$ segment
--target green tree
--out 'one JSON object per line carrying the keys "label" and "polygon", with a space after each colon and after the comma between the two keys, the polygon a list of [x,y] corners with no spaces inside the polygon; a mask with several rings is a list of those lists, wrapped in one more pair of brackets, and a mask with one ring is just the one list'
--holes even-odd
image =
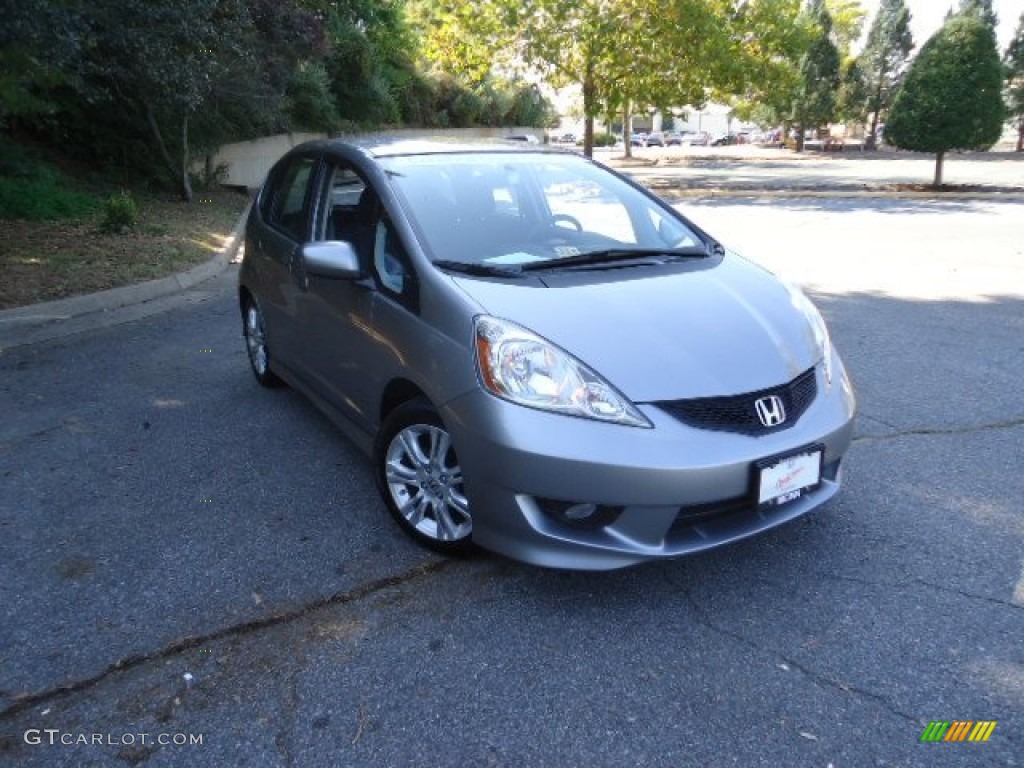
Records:
{"label": "green tree", "polygon": [[849,57],[852,45],[860,40],[864,23],[867,13],[859,0],[826,0],[826,7],[832,20],[834,40],[841,56],[844,61]]}
{"label": "green tree", "polygon": [[415,57],[418,46],[414,30],[409,24],[403,3],[395,0],[350,0],[345,3],[323,2],[327,26],[329,49],[326,62],[331,84],[343,122],[350,127],[373,127],[399,124],[405,120],[423,118],[422,99],[425,83],[416,69]]}
{"label": "green tree", "polygon": [[840,84],[840,63],[838,50],[832,39],[832,24],[830,16],[823,0],[809,0],[806,12],[811,24],[812,34],[810,45],[800,61],[799,72],[799,83],[794,100],[792,116],[797,132],[796,152],[802,152],[805,134],[808,128],[821,128],[835,117],[837,105],[837,94]]}
{"label": "green tree", "polygon": [[126,148],[133,137],[146,135],[149,145],[184,201],[193,199],[189,173],[192,155],[191,130],[198,114],[230,72],[239,72],[255,66],[251,52],[245,46],[246,34],[253,23],[245,0],[150,0],[97,0],[81,6],[88,31],[83,37],[83,52],[79,69],[74,78],[76,101],[72,108],[115,111],[122,143]]}
{"label": "green tree", "polygon": [[866,79],[858,59],[852,57],[845,60],[842,66],[839,91],[837,97],[837,116],[847,124],[863,125],[866,117],[866,106],[868,99],[868,87]]}
{"label": "green tree", "polygon": [[859,67],[864,74],[867,92],[866,111],[872,120],[865,141],[866,149],[875,149],[878,125],[887,113],[909,63],[910,54],[914,47],[910,26],[911,13],[903,0],[882,0],[869,31],[867,43],[859,58]]}
{"label": "green tree", "polygon": [[951,150],[984,150],[992,146],[1001,134],[1005,110],[1001,94],[1004,72],[997,49],[993,30],[975,16],[958,14],[950,19],[923,47],[913,63],[893,104],[886,127],[886,138],[897,147],[936,154],[934,185],[941,186],[944,155]]}
{"label": "green tree", "polygon": [[750,64],[757,74],[747,80],[746,86],[738,91],[739,98],[730,99],[730,93],[717,90],[713,92],[715,100],[730,103],[738,117],[766,125],[789,125],[801,82],[800,63],[815,36],[815,27],[798,1],[776,9],[763,8],[775,17],[758,26],[751,25],[751,35],[761,45],[760,62]]}
{"label": "green tree", "polygon": [[292,129],[330,130],[335,121],[333,93],[323,90],[323,60],[328,48],[322,16],[300,4],[304,0],[250,0],[247,10],[252,23],[238,26],[225,33],[232,35],[243,54],[223,56],[203,101],[190,122],[189,136],[194,154],[211,153],[222,144]]}
{"label": "green tree", "polygon": [[960,0],[958,14],[963,15],[972,15],[981,20],[992,29],[995,30],[998,22],[998,18],[994,11],[992,0]]}
{"label": "green tree", "polygon": [[74,8],[52,2],[26,2],[22,0],[0,0],[0,76],[0,119],[8,123],[20,117],[54,114],[59,108],[55,95],[59,88],[66,85],[81,54],[85,29],[80,16]]}
{"label": "green tree", "polygon": [[576,83],[582,90],[585,153],[592,152],[594,117],[617,112],[623,115],[624,130],[628,131],[629,115],[634,108],[703,103],[713,92],[740,94],[778,77],[783,49],[795,37],[792,28],[800,0],[749,0],[740,4],[721,0],[674,0],[652,13],[650,3],[644,0],[483,0],[471,4],[461,0],[418,0],[415,16],[424,29],[424,54],[438,67],[480,80],[496,64],[512,68],[525,66],[540,73],[554,88]]}
{"label": "green tree", "polygon": [[189,171],[192,157],[206,153],[225,142],[296,128],[335,129],[345,117],[351,125],[376,125],[430,117],[434,106],[434,89],[415,68],[415,43],[404,17],[402,0],[151,0],[0,0],[4,24],[0,29],[0,119],[9,132],[17,127],[100,167],[129,169],[133,178],[163,174],[185,200],[191,197]]}
{"label": "green tree", "polygon": [[1024,152],[1024,13],[1022,13],[1014,36],[1007,48],[1004,59],[1006,71],[1006,99],[1008,115],[1016,124],[1018,135],[1016,147],[1017,152]]}
{"label": "green tree", "polygon": [[331,133],[338,130],[341,121],[331,88],[328,74],[324,66],[318,62],[307,61],[299,64],[293,72],[293,77],[287,92],[287,112],[294,126],[306,130]]}

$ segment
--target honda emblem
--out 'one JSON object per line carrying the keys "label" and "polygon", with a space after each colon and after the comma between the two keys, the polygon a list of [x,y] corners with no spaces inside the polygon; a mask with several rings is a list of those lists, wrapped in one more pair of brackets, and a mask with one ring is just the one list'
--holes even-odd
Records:
{"label": "honda emblem", "polygon": [[758,416],[763,426],[769,428],[781,425],[786,421],[786,413],[784,404],[780,397],[773,395],[772,396],[762,397],[755,401],[755,407]]}

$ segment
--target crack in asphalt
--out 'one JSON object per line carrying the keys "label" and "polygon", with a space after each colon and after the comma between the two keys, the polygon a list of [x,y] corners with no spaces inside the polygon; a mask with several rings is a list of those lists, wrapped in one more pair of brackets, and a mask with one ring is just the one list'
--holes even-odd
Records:
{"label": "crack in asphalt", "polygon": [[63,423],[38,429],[32,432],[13,435],[0,442],[0,451],[6,451],[31,440],[48,436],[66,429],[66,424]]}
{"label": "crack in asphalt", "polygon": [[845,581],[853,583],[887,589],[905,589],[908,583],[922,586],[941,593],[956,595],[972,600],[1017,610],[1024,610],[1024,605],[1019,605],[1009,600],[1005,600],[989,596],[976,594],[944,585],[931,582],[918,578],[913,578],[908,581],[893,582],[877,581],[819,571],[809,571],[812,575],[839,581]]}
{"label": "crack in asphalt", "polygon": [[11,719],[31,707],[92,688],[111,677],[152,662],[166,660],[209,643],[231,638],[242,637],[270,628],[287,624],[303,618],[324,608],[355,603],[385,590],[405,585],[443,571],[452,564],[453,560],[441,559],[427,562],[402,573],[381,578],[342,592],[335,593],[302,606],[259,618],[228,626],[200,636],[189,636],[172,642],[157,650],[116,660],[95,675],[31,694],[15,695],[15,701],[0,711],[0,722]]}
{"label": "crack in asphalt", "polygon": [[[1016,417],[1008,420],[964,427],[942,428],[923,428],[902,430],[892,434],[880,435],[865,435],[854,437],[853,443],[885,441],[906,437],[925,436],[945,436],[964,435],[996,430],[1012,429],[1024,426],[1024,417]],[[873,417],[868,417],[885,425],[885,422]]]}
{"label": "crack in asphalt", "polygon": [[718,625],[712,621],[709,615],[698,603],[689,589],[684,589],[683,593],[696,615],[699,623],[712,631],[729,638],[759,653],[767,653],[779,659],[790,668],[799,672],[812,681],[821,686],[838,690],[844,693],[851,693],[871,700],[879,704],[890,713],[911,723],[920,724],[924,722],[919,717],[902,712],[888,699],[882,695],[861,687],[832,679],[789,657],[779,651],[763,647],[740,633]]}
{"label": "crack in asphalt", "polygon": [[895,431],[899,431],[900,427],[897,425],[878,417],[863,413],[857,415],[858,422],[866,419],[878,423]]}

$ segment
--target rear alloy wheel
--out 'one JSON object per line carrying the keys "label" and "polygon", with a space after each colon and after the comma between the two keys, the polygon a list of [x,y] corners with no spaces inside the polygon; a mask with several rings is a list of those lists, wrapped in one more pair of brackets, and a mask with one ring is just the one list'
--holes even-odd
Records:
{"label": "rear alloy wheel", "polygon": [[254,298],[248,298],[245,304],[243,320],[243,330],[250,364],[257,381],[262,385],[268,387],[276,387],[282,384],[281,380],[270,370],[270,353],[267,341],[266,325],[259,305]]}
{"label": "rear alloy wheel", "polygon": [[456,555],[472,551],[472,520],[464,488],[462,473],[450,435],[434,410],[423,401],[414,401],[398,407],[387,419],[378,439],[376,458],[378,483],[389,510],[404,530],[420,543],[445,554]]}

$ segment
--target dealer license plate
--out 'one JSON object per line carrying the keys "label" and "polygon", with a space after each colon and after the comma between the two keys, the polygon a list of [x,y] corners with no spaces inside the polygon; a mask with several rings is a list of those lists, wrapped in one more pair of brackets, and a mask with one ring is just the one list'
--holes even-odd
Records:
{"label": "dealer license plate", "polygon": [[758,462],[758,504],[784,504],[801,496],[820,483],[823,455],[823,450],[817,446],[788,456],[771,458]]}

